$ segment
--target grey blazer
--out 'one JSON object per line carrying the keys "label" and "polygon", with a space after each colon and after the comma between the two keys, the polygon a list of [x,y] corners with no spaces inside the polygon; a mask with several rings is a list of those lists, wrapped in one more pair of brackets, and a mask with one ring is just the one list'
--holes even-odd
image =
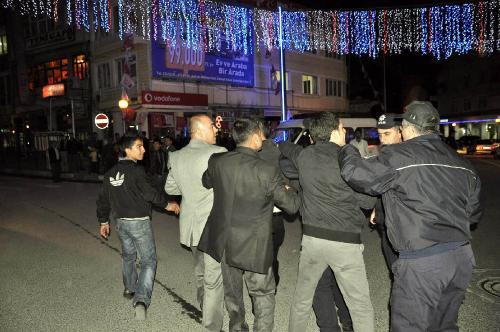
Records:
{"label": "grey blazer", "polygon": [[192,139],[188,145],[178,151],[170,152],[168,165],[169,171],[165,187],[165,191],[171,195],[182,195],[180,218],[180,243],[188,247],[197,246],[213,204],[213,190],[205,188],[202,184],[202,176],[208,166],[208,161],[211,155],[215,153],[227,152],[226,148],[208,144],[202,141]]}

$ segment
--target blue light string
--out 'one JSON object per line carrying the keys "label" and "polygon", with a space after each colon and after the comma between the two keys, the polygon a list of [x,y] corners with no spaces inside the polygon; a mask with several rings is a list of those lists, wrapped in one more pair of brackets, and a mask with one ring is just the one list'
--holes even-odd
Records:
{"label": "blue light string", "polygon": [[421,15],[421,29],[422,33],[421,48],[421,53],[423,54],[427,54],[428,52],[428,40],[429,36],[428,33],[429,26],[428,28],[427,16],[428,18],[427,8],[422,8]]}

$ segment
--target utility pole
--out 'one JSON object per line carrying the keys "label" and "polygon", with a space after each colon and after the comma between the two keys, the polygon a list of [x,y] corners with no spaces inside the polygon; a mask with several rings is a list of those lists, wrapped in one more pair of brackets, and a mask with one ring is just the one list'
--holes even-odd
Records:
{"label": "utility pole", "polygon": [[286,91],[285,78],[286,80],[285,65],[285,56],[283,48],[283,29],[282,12],[282,8],[281,4],[278,4],[279,22],[279,40],[280,62],[280,77],[281,99],[281,113],[282,121],[286,120]]}

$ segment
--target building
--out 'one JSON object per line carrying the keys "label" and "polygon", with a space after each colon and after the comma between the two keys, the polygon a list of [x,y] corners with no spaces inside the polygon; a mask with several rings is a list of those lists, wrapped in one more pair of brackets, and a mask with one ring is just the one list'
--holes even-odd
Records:
{"label": "building", "polygon": [[[87,139],[96,131],[100,137],[112,138],[114,133],[121,134],[132,126],[146,133],[149,137],[186,134],[187,120],[190,114],[203,112],[222,119],[222,129],[227,131],[236,117],[245,115],[273,117],[278,120],[281,115],[281,99],[279,87],[279,59],[277,51],[267,52],[262,48],[259,53],[255,44],[248,56],[225,51],[208,53],[198,52],[182,47],[170,49],[161,43],[133,36],[122,39],[118,38],[119,22],[117,1],[112,1],[111,31],[86,32],[67,25],[62,19],[57,23],[46,17],[24,17],[5,9],[6,17],[12,17],[4,26],[12,32],[8,37],[8,65],[0,68],[0,105],[4,118],[3,129],[24,131],[27,125],[32,132],[60,132],[73,133],[82,140]],[[347,112],[349,104],[347,96],[347,71],[344,57],[322,52],[286,52],[286,64],[287,116],[299,113],[327,111]],[[94,118],[99,113],[105,113],[110,119],[110,126],[102,131],[95,126]],[[118,101],[126,96],[130,105],[123,110],[118,107]],[[7,112],[1,104],[8,100]],[[0,26],[0,41],[3,32]]]}
{"label": "building", "polygon": [[466,135],[479,136],[483,139],[500,139],[500,75],[500,55],[496,54],[483,57],[471,56],[463,56],[450,58],[443,64],[438,76],[438,89],[436,95],[431,98],[437,105],[441,115],[443,132],[445,137],[454,134],[456,139]]}
{"label": "building", "polygon": [[[133,36],[120,41],[116,24],[110,33],[100,32],[96,33],[93,74],[97,79],[96,95],[97,109],[113,118],[113,132],[121,133],[129,127],[136,127],[150,136],[158,136],[186,134],[187,118],[194,113],[206,113],[222,119],[222,128],[227,131],[236,117],[245,115],[273,117],[277,119],[281,116],[281,99],[279,87],[279,59],[277,51],[269,52],[253,50],[253,54],[247,57],[227,52],[203,54],[183,47],[170,50],[160,43]],[[348,109],[347,88],[347,72],[344,57],[322,52],[306,53],[286,52],[286,82],[288,116],[299,113],[331,110],[345,113]],[[129,99],[129,108],[121,111],[116,104],[125,91]],[[228,78],[225,74],[233,72],[233,76]]]}

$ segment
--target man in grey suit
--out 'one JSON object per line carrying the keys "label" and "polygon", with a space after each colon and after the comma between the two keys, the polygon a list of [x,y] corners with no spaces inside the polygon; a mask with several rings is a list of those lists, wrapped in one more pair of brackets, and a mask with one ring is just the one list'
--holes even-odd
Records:
{"label": "man in grey suit", "polygon": [[170,195],[182,195],[180,219],[180,240],[181,244],[191,249],[193,256],[197,290],[197,299],[203,314],[203,326],[206,331],[221,331],[223,319],[223,308],[224,298],[221,268],[220,264],[211,257],[198,250],[197,246],[213,204],[213,190],[203,187],[201,179],[203,174],[207,168],[209,158],[213,153],[228,152],[224,147],[215,146],[216,129],[210,117],[203,115],[196,115],[191,117],[189,126],[191,137],[190,143],[180,151],[169,152],[169,171],[165,187],[165,191]]}

